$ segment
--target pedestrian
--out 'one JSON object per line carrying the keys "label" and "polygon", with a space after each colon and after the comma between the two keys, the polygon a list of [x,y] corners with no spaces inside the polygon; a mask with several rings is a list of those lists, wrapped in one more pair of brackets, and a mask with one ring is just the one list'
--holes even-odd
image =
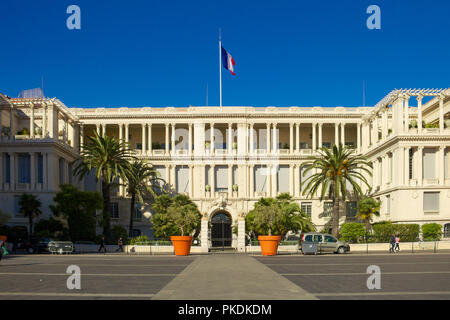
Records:
{"label": "pedestrian", "polygon": [[392,234],[390,240],[390,247],[389,251],[390,253],[394,253],[395,241],[395,236],[396,235]]}
{"label": "pedestrian", "polygon": [[118,241],[118,247],[116,251],[116,252],[121,251],[119,252],[123,252],[123,239],[121,236]]}
{"label": "pedestrian", "polygon": [[400,251],[399,245],[400,239],[399,235],[396,235],[395,240],[395,246],[394,250],[399,251]]}
{"label": "pedestrian", "polygon": [[0,262],[1,262],[3,254],[3,248],[4,242],[1,238],[0,241]]}
{"label": "pedestrian", "polygon": [[103,248],[103,252],[106,253],[105,240],[105,239],[102,235],[100,246],[98,250],[98,252],[102,252],[101,251]]}

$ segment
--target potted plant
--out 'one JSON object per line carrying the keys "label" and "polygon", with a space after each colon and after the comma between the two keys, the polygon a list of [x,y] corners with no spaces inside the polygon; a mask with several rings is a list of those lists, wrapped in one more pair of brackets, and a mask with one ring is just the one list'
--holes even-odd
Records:
{"label": "potted plant", "polygon": [[296,232],[301,231],[306,232],[316,230],[309,217],[302,213],[298,204],[293,200],[289,194],[282,193],[275,198],[261,198],[255,205],[254,209],[249,212],[246,217],[246,222],[249,226],[249,229],[253,230],[258,236],[262,255],[269,256],[276,255],[279,242],[289,231]]}
{"label": "potted plant", "polygon": [[211,187],[208,183],[205,187],[205,189],[208,193],[209,191],[210,193]]}
{"label": "potted plant", "polygon": [[237,142],[233,142],[233,146],[232,144],[233,150],[235,150],[237,149]]}
{"label": "potted plant", "polygon": [[233,184],[232,186],[232,190],[236,192],[238,191],[238,185],[237,184]]}
{"label": "potted plant", "polygon": [[154,230],[157,237],[169,237],[174,247],[175,255],[180,256],[185,256],[190,254],[190,250],[194,234],[199,231],[201,224],[201,220],[202,216],[195,203],[190,200],[188,196],[179,194],[173,198],[167,195],[163,195],[158,197],[153,205],[153,209],[157,212],[153,215],[152,220]]}

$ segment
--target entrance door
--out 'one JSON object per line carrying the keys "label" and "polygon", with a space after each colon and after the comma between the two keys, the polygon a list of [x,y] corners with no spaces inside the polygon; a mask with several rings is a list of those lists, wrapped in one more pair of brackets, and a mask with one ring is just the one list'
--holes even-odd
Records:
{"label": "entrance door", "polygon": [[232,236],[231,219],[226,213],[220,212],[215,215],[211,220],[211,243],[212,247],[231,247],[232,240]]}

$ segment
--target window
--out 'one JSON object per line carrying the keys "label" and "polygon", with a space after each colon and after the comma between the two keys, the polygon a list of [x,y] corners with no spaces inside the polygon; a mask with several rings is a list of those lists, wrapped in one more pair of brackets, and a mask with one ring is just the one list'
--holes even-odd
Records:
{"label": "window", "polygon": [[119,207],[117,202],[112,202],[110,205],[110,218],[113,219],[119,219]]}
{"label": "window", "polygon": [[440,192],[424,192],[423,201],[423,208],[424,212],[439,212],[439,200]]}
{"label": "window", "polygon": [[7,183],[11,183],[11,177],[10,156],[8,153],[5,158],[6,166],[6,177],[5,182]]}
{"label": "window", "polygon": [[444,230],[443,237],[446,238],[450,238],[450,223],[448,223],[444,225]]}
{"label": "window", "polygon": [[313,242],[322,242],[322,235],[313,235]]}
{"label": "window", "polygon": [[20,213],[20,204],[19,206],[20,197],[21,196],[17,195],[15,196],[14,197],[14,215],[17,217],[23,217],[23,214]]}
{"label": "window", "polygon": [[326,217],[330,217],[332,216],[333,208],[333,202],[324,202],[323,205],[323,216]]}
{"label": "window", "polygon": [[305,188],[309,182],[304,183],[305,180],[306,182],[308,178],[313,174],[313,170],[309,170],[309,171],[305,173],[305,171],[307,168],[306,166],[302,166],[300,169],[300,181],[301,191],[304,191]]}
{"label": "window", "polygon": [[300,149],[308,149],[309,148],[308,144],[304,142],[300,142]]}
{"label": "window", "polygon": [[301,211],[307,215],[307,216],[311,217],[312,213],[312,203],[310,202],[302,202],[301,205]]}
{"label": "window", "polygon": [[423,178],[426,179],[436,179],[436,172],[435,168],[436,164],[436,150],[433,148],[424,148],[423,151]]}
{"label": "window", "polygon": [[141,236],[141,230],[139,229],[133,229],[133,237],[136,237]]}
{"label": "window", "polygon": [[388,161],[389,175],[388,182],[391,183],[393,182],[393,178],[394,174],[393,171],[393,155],[394,154],[390,153],[388,155]]}
{"label": "window", "polygon": [[323,141],[322,146],[327,148],[331,148],[331,143],[329,142],[324,142]]}
{"label": "window", "polygon": [[31,173],[30,174],[31,164],[30,155],[26,154],[19,154],[18,157],[18,183],[30,183],[30,179]]}
{"label": "window", "polygon": [[189,191],[189,168],[187,167],[177,166],[176,169],[176,191],[179,193],[188,193]]}
{"label": "window", "polygon": [[357,202],[353,201],[348,201],[350,202],[346,202],[346,217],[349,218],[354,218],[356,217],[357,209]]}
{"label": "window", "polygon": [[304,241],[307,242],[312,242],[312,235],[309,235],[305,236],[305,237]]}
{"label": "window", "polygon": [[410,148],[409,151],[409,179],[413,179],[413,158],[414,152],[412,148]]}
{"label": "window", "polygon": [[218,192],[227,192],[228,190],[228,166],[215,166],[215,190]]}
{"label": "window", "polygon": [[386,215],[389,215],[391,210],[391,199],[390,195],[387,195],[386,198]]}
{"label": "window", "polygon": [[37,182],[41,184],[43,183],[43,158],[42,154],[39,154],[37,160]]}
{"label": "window", "polygon": [[142,150],[142,143],[136,143],[136,149],[138,150]]}
{"label": "window", "polygon": [[324,238],[324,242],[331,243],[336,243],[337,241],[338,240],[333,237],[329,235],[325,235]]}
{"label": "window", "polygon": [[256,193],[257,192],[263,192],[267,190],[267,169],[265,166],[259,165],[254,167],[255,172],[254,173],[255,184],[254,184]]}
{"label": "window", "polygon": [[278,169],[277,180],[277,188],[278,192],[288,192],[290,191],[289,166],[290,165],[280,165]]}
{"label": "window", "polygon": [[134,215],[134,219],[140,221],[138,220],[142,220],[142,216],[143,208],[142,204],[138,203],[135,204]]}

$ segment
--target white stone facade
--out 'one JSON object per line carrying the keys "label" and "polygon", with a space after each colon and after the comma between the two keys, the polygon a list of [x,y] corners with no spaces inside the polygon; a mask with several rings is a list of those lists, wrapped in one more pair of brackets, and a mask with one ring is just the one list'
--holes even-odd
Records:
{"label": "white stone facade", "polygon": [[[374,164],[373,177],[369,179],[375,196],[383,202],[380,220],[417,223],[435,222],[445,225],[450,223],[450,119],[450,89],[444,90],[394,90],[374,107],[330,108],[314,107],[262,108],[252,107],[122,108],[68,108],[58,99],[11,99],[0,94],[0,133],[0,202],[2,210],[14,215],[11,225],[26,223],[15,212],[14,197],[24,192],[36,193],[43,202],[45,214],[60,183],[77,183],[71,175],[71,162],[77,157],[84,142],[94,130],[101,134],[112,135],[129,143],[137,152],[138,157],[145,159],[157,167],[163,177],[176,191],[188,194],[196,203],[208,222],[216,212],[227,212],[235,226],[261,196],[275,196],[282,192],[289,192],[320,228],[328,221],[327,203],[302,196],[300,188],[302,163],[322,145],[330,147],[338,143],[346,143]],[[112,221],[126,226],[129,220],[129,204],[122,187],[112,196],[117,205],[118,218]],[[136,221],[136,226],[142,233],[151,235],[147,216],[148,207],[144,207],[142,218]],[[342,208],[341,222],[351,218],[353,203]],[[92,179],[77,185],[90,191],[99,188]],[[233,236],[233,247],[242,246],[242,237]],[[24,128],[28,129],[29,134],[13,135]],[[20,169],[29,164],[30,172],[20,173]],[[414,122],[427,124],[427,128],[415,127]],[[238,229],[243,230],[242,222]]]}

